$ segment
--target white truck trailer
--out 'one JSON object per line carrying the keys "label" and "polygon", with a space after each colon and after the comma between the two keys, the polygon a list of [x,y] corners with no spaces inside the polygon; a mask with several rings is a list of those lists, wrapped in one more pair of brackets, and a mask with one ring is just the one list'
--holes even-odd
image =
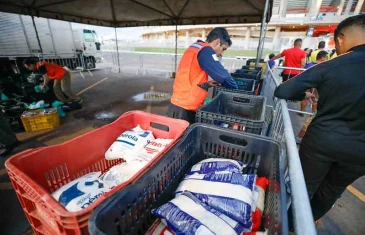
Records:
{"label": "white truck trailer", "polygon": [[[73,28],[70,22],[34,17],[34,25],[31,16],[4,13],[0,12],[0,60],[17,60],[18,62],[27,57],[36,57],[65,66],[71,69],[82,67],[88,69],[95,68],[95,64],[100,58],[100,43],[94,30]],[[37,39],[36,29],[39,34]]]}

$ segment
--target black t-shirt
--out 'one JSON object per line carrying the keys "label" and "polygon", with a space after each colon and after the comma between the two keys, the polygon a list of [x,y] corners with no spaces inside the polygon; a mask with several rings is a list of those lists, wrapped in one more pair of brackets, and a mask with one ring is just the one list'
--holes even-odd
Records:
{"label": "black t-shirt", "polygon": [[312,121],[302,142],[310,145],[313,149],[324,152],[332,157],[339,159],[344,159],[353,163],[365,165],[365,61],[365,44],[353,48],[347,53],[330,60],[314,66],[278,87],[275,92],[276,97],[289,100],[300,100],[304,99],[306,89],[317,88],[319,96],[317,113]]}

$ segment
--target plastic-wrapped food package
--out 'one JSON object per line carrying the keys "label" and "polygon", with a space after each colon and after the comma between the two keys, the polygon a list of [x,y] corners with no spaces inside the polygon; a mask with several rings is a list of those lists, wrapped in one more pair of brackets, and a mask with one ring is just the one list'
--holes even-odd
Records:
{"label": "plastic-wrapped food package", "polygon": [[256,182],[256,184],[254,188],[254,201],[252,209],[252,220],[253,222],[252,231],[259,231],[259,230],[261,226],[262,216],[262,212],[264,211],[265,195],[266,190],[269,183],[268,179],[264,177],[257,177]]}
{"label": "plastic-wrapped food package", "polygon": [[204,160],[193,166],[188,174],[195,174],[193,173],[206,174],[216,172],[224,172],[241,173],[243,169],[246,165],[239,161],[229,159],[217,158],[210,158],[205,160]]}
{"label": "plastic-wrapped food package", "polygon": [[176,195],[186,191],[190,192],[201,201],[215,209],[223,213],[243,225],[245,233],[251,231],[252,227],[252,219],[251,217],[252,213],[253,193],[253,189],[256,177],[256,175],[244,175],[240,173],[221,173],[217,172],[215,173],[186,175],[176,191]]}
{"label": "plastic-wrapped food package", "polygon": [[81,210],[87,207],[104,194],[110,190],[104,187],[103,182],[98,178],[102,172],[94,172],[83,176],[75,180],[70,182],[59,189],[52,194],[53,197],[70,212],[76,212]]}
{"label": "plastic-wrapped food package", "polygon": [[157,219],[152,225],[149,229],[145,235],[174,235],[174,233],[172,231],[166,224],[162,223],[160,219]]}
{"label": "plastic-wrapped food package", "polygon": [[183,192],[175,197],[174,199],[158,208],[153,210],[152,213],[159,217],[163,223],[164,223],[172,230],[174,234],[195,235],[206,235],[215,234],[234,235],[241,234],[244,230],[242,225],[216,210],[201,202],[189,192]]}
{"label": "plastic-wrapped food package", "polygon": [[106,188],[112,188],[131,179],[135,174],[145,166],[148,162],[139,162],[133,161],[131,162],[127,162],[114,166],[108,170],[108,171],[102,178]]}
{"label": "plastic-wrapped food package", "polygon": [[155,139],[151,131],[147,130],[143,130],[138,124],[135,128],[126,131],[121,134],[117,139],[109,148],[105,153],[105,157],[107,160],[122,159],[127,162],[132,161],[139,152],[151,141]]}
{"label": "plastic-wrapped food package", "polygon": [[141,150],[133,160],[134,161],[144,162],[148,162],[152,160],[154,158],[170,144],[173,140],[174,139],[164,139],[158,138],[154,140],[153,140],[146,145],[145,148],[141,149]]}

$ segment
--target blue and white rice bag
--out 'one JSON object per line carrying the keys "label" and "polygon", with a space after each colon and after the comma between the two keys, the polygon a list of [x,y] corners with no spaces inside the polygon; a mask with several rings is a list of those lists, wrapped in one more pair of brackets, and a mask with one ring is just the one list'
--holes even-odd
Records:
{"label": "blue and white rice bag", "polygon": [[238,173],[217,172],[215,173],[186,175],[176,191],[176,195],[188,190],[197,198],[211,207],[223,213],[243,225],[245,232],[250,232],[252,228],[252,217],[253,191],[255,183],[256,175],[245,175]]}
{"label": "blue and white rice bag", "polygon": [[98,178],[101,174],[101,172],[94,172],[83,176],[75,180],[70,182],[57,190],[51,195],[70,212],[76,212],[86,208],[87,207],[104,194],[110,190],[104,187],[103,182]]}
{"label": "blue and white rice bag", "polygon": [[188,174],[195,174],[193,173],[205,174],[217,172],[224,172],[241,173],[244,167],[248,166],[247,165],[239,161],[229,159],[219,158],[210,158],[202,161],[198,163],[193,166]]}
{"label": "blue and white rice bag", "polygon": [[147,130],[144,130],[138,125],[134,128],[126,131],[122,133],[108,149],[105,154],[105,158],[108,160],[122,159],[127,162],[132,161],[145,146],[153,140],[155,139],[151,131]]}
{"label": "blue and white rice bag", "polygon": [[154,214],[173,231],[175,235],[183,234],[186,235],[213,235],[217,234],[234,235],[242,234],[244,230],[243,226],[227,216],[203,203],[190,193],[188,192],[183,192],[175,197],[174,199],[158,208],[153,210],[152,213]]}

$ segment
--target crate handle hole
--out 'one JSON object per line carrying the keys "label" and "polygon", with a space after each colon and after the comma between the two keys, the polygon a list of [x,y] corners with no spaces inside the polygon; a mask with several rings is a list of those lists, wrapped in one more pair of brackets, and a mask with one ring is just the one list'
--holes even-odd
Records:
{"label": "crate handle hole", "polygon": [[231,136],[221,135],[220,134],[219,139],[223,142],[225,142],[231,144],[237,145],[242,147],[246,147],[248,144],[248,143],[245,139],[232,137]]}
{"label": "crate handle hole", "polygon": [[233,97],[233,101],[235,102],[244,103],[248,104],[246,103],[250,103],[251,100],[247,98],[239,97]]}
{"label": "crate handle hole", "polygon": [[159,123],[151,122],[150,125],[152,128],[158,129],[164,131],[169,132],[169,129],[171,129],[167,126]]}

